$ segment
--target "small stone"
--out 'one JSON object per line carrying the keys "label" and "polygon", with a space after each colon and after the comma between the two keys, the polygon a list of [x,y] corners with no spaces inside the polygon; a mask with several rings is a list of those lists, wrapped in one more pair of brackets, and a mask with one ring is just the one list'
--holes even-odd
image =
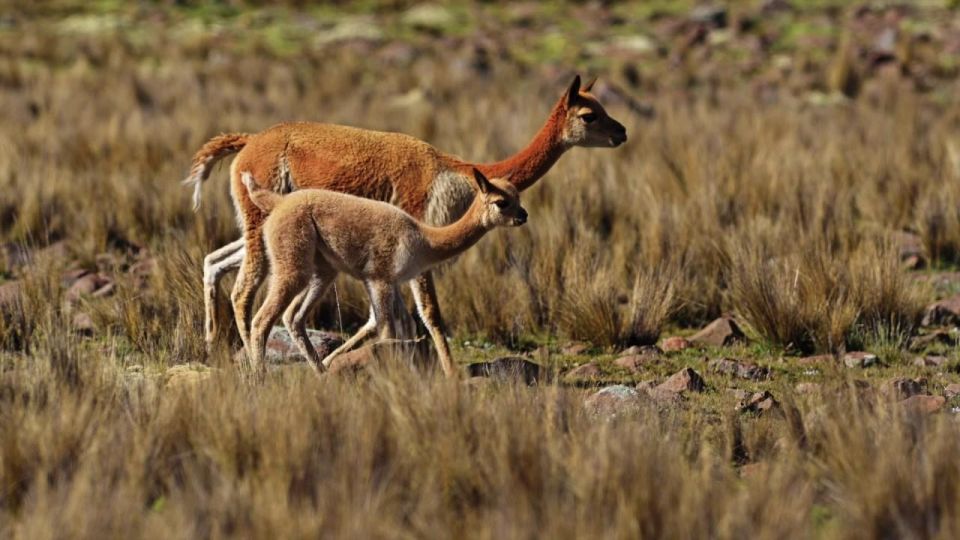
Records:
{"label": "small stone", "polygon": [[660,347],[665,352],[677,352],[682,351],[691,347],[691,343],[685,338],[677,336],[672,336],[663,340]]}
{"label": "small stone", "polygon": [[745,362],[741,362],[731,359],[723,358],[714,361],[709,364],[712,371],[749,380],[759,380],[769,378],[770,372],[768,368]]}
{"label": "small stone", "polygon": [[946,400],[943,396],[921,395],[916,395],[900,402],[901,406],[907,411],[912,413],[928,415],[938,412],[944,407]]}
{"label": "small stone", "polygon": [[732,318],[728,317],[722,317],[713,321],[702,330],[691,336],[690,341],[695,344],[709,346],[719,347],[732,345],[736,343],[742,343],[746,341],[746,336]]}
{"label": "small stone", "polygon": [[622,357],[636,355],[658,356],[663,352],[660,348],[650,345],[645,345],[641,346],[632,346],[625,349],[618,354]]}
{"label": "small stone", "polygon": [[581,342],[573,342],[566,344],[561,350],[562,355],[572,356],[581,355],[587,352],[591,349],[591,345],[589,343]]}
{"label": "small stone", "polygon": [[488,362],[480,362],[471,364],[466,367],[467,373],[472,377],[483,377],[508,380],[518,380],[530,385],[535,384],[541,380],[543,371],[542,366],[520,357],[501,357]]}
{"label": "small stone", "polygon": [[[386,364],[390,367],[401,365],[413,365],[413,363],[436,366],[438,362],[431,347],[430,341],[424,338],[410,340],[395,339],[378,341],[362,347],[354,349],[337,356],[328,367],[327,373],[333,375],[357,375],[373,367]],[[409,359],[413,362],[404,362]]]}
{"label": "small stone", "polygon": [[690,19],[695,22],[703,24],[709,25],[715,28],[724,28],[727,24],[727,8],[717,5],[701,5],[694,8],[690,13]]}
{"label": "small stone", "polygon": [[593,415],[611,418],[639,411],[643,404],[643,398],[638,390],[622,385],[612,385],[604,388],[587,397],[583,406]]}
{"label": "small stone", "polygon": [[737,406],[737,410],[741,412],[764,413],[780,407],[779,404],[772,395],[767,391],[753,393],[748,400],[743,401]]}
{"label": "small stone", "polygon": [[674,374],[663,383],[657,386],[656,389],[664,390],[676,393],[691,392],[702,392],[705,388],[705,383],[702,377],[692,368],[686,367]]}
{"label": "small stone", "polygon": [[877,363],[878,358],[875,354],[859,351],[854,352],[849,352],[843,355],[843,363],[849,368],[866,368],[872,366]]}
{"label": "small stone", "polygon": [[956,383],[951,383],[945,387],[944,391],[944,395],[946,399],[952,399],[960,395],[960,384]]}
{"label": "small stone", "polygon": [[835,356],[828,354],[823,354],[819,355],[816,355],[799,358],[797,361],[798,364],[803,365],[815,365],[829,363],[833,363],[835,360]]}
{"label": "small stone", "polygon": [[643,371],[644,367],[655,363],[659,360],[656,356],[633,354],[635,355],[624,356],[619,358],[614,361],[614,364],[631,372],[635,373]]}
{"label": "small stone", "polygon": [[[274,327],[267,340],[265,360],[267,364],[294,362],[305,362],[306,358],[302,356],[286,329],[282,327]],[[308,337],[321,358],[326,356],[343,343],[343,339],[337,334],[309,329],[307,331]]]}
{"label": "small stone", "polygon": [[568,371],[564,376],[564,380],[568,382],[575,382],[585,380],[596,379],[602,376],[602,372],[596,364],[592,362],[590,362],[578,366]]}

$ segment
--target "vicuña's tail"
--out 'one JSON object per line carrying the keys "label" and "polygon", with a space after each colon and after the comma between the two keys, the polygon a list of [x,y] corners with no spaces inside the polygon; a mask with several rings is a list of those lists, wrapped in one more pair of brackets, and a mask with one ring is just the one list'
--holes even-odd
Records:
{"label": "vicu\u00f1a's tail", "polygon": [[270,213],[283,197],[281,195],[269,189],[260,187],[256,182],[252,174],[248,171],[241,172],[241,179],[247,190],[253,203],[264,212]]}
{"label": "vicu\u00f1a's tail", "polygon": [[238,152],[246,145],[250,135],[245,133],[220,134],[205,143],[193,157],[190,173],[187,178],[183,180],[183,184],[194,188],[193,199],[193,207],[195,211],[200,208],[202,182],[208,178],[214,164],[224,157]]}

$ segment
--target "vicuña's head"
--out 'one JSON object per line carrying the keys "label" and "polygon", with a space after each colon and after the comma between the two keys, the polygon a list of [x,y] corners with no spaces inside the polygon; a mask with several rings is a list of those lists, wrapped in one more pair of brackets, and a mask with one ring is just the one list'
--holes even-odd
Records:
{"label": "vicu\u00f1a's head", "polygon": [[590,92],[596,79],[591,80],[587,85],[581,88],[581,80],[578,74],[574,79],[560,104],[565,114],[563,121],[563,141],[571,146],[592,147],[617,147],[624,143],[627,139],[626,129],[623,125],[608,115],[604,108]]}
{"label": "vicu\u00f1a's head", "polygon": [[480,205],[481,221],[486,227],[509,226],[516,226],[523,225],[527,220],[527,213],[520,203],[519,192],[516,187],[504,178],[487,179],[479,170],[474,169],[473,173],[478,189],[477,199],[475,203]]}

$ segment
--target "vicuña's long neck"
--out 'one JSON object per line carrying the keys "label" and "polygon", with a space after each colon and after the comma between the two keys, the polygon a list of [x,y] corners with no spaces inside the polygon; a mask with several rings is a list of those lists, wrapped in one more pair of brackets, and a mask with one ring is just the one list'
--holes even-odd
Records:
{"label": "vicu\u00f1a's long neck", "polygon": [[484,226],[479,218],[480,206],[478,197],[463,216],[455,222],[447,226],[437,227],[421,224],[421,228],[428,245],[427,263],[433,265],[458,255],[471,247],[482,238],[485,233],[489,231],[490,227]]}
{"label": "vicu\u00f1a's long neck", "polygon": [[521,191],[531,186],[544,175],[545,175],[568,148],[562,141],[563,122],[565,113],[562,103],[558,103],[553,109],[550,116],[531,142],[522,150],[509,158],[493,163],[476,165],[478,169],[488,177],[504,177],[509,175],[509,181]]}

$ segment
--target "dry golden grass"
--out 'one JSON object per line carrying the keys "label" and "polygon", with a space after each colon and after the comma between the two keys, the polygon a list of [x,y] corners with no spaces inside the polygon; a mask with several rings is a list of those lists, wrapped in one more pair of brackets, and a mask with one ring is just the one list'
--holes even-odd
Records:
{"label": "dry golden grass", "polygon": [[[0,536],[17,538],[92,537],[650,537],[659,538],[958,537],[960,430],[952,415],[922,416],[859,389],[846,371],[822,368],[822,389],[794,396],[792,367],[769,357],[776,376],[764,384],[783,402],[782,413],[737,414],[730,385],[753,390],[762,386],[709,373],[707,392],[670,408],[647,403],[615,420],[590,415],[582,405],[587,391],[553,383],[531,388],[502,384],[467,387],[398,367],[360,378],[315,380],[303,366],[283,366],[257,386],[243,382],[232,365],[235,337],[205,356],[202,337],[201,266],[204,254],[238,237],[224,166],[205,186],[201,212],[191,213],[190,195],[178,185],[197,146],[219,131],[256,131],[283,120],[313,120],[408,132],[471,160],[498,160],[524,146],[569,80],[569,61],[560,70],[497,56],[481,67],[471,41],[421,41],[410,60],[360,43],[299,49],[281,54],[255,27],[273,24],[276,13],[260,9],[244,20],[251,38],[175,18],[163,31],[84,30],[80,21],[25,17],[0,36],[0,243],[27,246],[37,255],[30,266],[0,256],[0,278],[24,285],[12,302],[0,297]],[[911,377],[927,373],[900,361],[930,292],[915,288],[890,241],[895,231],[916,230],[934,268],[960,264],[960,108],[955,100],[860,75],[847,40],[813,71],[821,88],[856,91],[857,100],[819,100],[785,91],[772,101],[757,99],[713,63],[696,72],[697,55],[633,86],[627,76],[598,61],[595,71],[656,110],[652,119],[611,98],[607,110],[626,125],[631,140],[619,150],[573,150],[523,198],[531,221],[520,230],[496,231],[446,269],[437,280],[442,311],[456,341],[478,336],[515,350],[573,339],[588,341],[606,351],[655,342],[665,329],[684,333],[726,312],[734,312],[766,350],[801,352],[883,349],[890,369]],[[344,279],[314,314],[318,328],[351,330],[366,317],[366,303],[358,283]],[[114,295],[67,303],[61,273],[75,264],[114,276]],[[81,339],[70,327],[79,309],[92,316],[95,337]],[[129,267],[149,254],[157,264],[144,285]],[[941,372],[926,384],[937,393],[957,376]],[[67,16],[72,10],[52,4],[36,8]],[[670,367],[701,360],[677,354]]]}

